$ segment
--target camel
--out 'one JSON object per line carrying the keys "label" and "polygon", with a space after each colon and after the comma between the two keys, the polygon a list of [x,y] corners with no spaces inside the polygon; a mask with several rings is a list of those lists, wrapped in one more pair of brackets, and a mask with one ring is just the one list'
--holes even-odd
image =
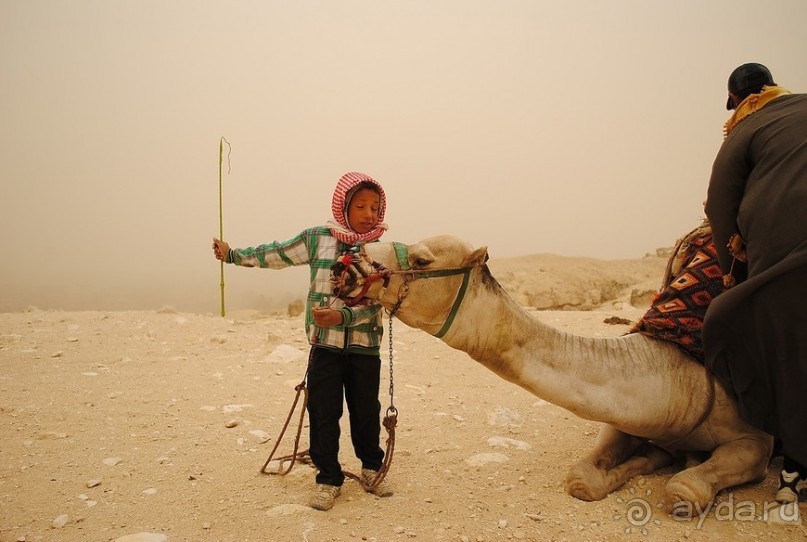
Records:
{"label": "camel", "polygon": [[569,468],[565,483],[567,493],[584,501],[601,500],[635,476],[648,474],[683,459],[684,466],[665,485],[664,506],[673,516],[690,517],[702,514],[722,489],[764,479],[773,447],[773,438],[740,419],[735,399],[700,364],[673,344],[635,333],[613,338],[594,338],[565,333],[534,318],[506,293],[487,268],[487,247],[476,249],[454,236],[442,235],[410,245],[395,243],[369,243],[341,271],[334,269],[335,294],[351,304],[363,299],[379,303],[405,324],[441,338],[448,345],[463,352],[504,379],[549,402],[562,407],[582,418],[602,423],[593,449]]}

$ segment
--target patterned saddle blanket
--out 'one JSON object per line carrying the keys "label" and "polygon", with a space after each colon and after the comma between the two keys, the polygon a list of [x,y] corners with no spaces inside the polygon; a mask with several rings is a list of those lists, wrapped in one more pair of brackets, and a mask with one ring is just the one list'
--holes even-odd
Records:
{"label": "patterned saddle blanket", "polygon": [[652,302],[650,308],[631,330],[659,339],[672,342],[703,363],[704,357],[702,342],[703,321],[707,309],[713,298],[725,290],[710,227],[705,220],[701,225],[678,241],[668,262],[661,289]]}

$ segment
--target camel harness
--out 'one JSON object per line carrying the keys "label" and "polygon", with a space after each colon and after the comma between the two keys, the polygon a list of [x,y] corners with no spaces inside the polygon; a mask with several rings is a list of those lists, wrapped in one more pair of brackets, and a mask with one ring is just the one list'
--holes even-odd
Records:
{"label": "camel harness", "polygon": [[[374,283],[382,281],[382,289],[378,299],[382,298],[389,284],[391,276],[400,275],[404,278],[398,292],[398,299],[389,312],[391,318],[397,313],[409,292],[409,283],[414,280],[462,275],[463,279],[452,306],[441,329],[432,336],[442,338],[449,330],[463,301],[469,282],[470,273],[474,266],[467,266],[426,269],[412,269],[409,263],[409,255],[406,245],[394,241],[392,244],[400,270],[390,270],[368,256],[363,245],[358,245],[345,252],[332,268],[332,279],[335,295],[343,300],[347,306],[354,306],[365,301],[365,297]],[[355,296],[347,297],[351,292],[361,288]],[[369,270],[362,266],[362,260],[370,265]]]}

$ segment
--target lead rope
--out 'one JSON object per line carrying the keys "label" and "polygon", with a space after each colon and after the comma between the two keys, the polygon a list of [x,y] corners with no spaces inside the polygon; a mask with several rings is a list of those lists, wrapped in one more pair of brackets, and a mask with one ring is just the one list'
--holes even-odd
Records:
{"label": "lead rope", "polygon": [[397,425],[397,421],[398,411],[394,404],[393,340],[393,319],[394,313],[390,313],[389,318],[389,386],[390,405],[387,409],[382,423],[388,434],[386,445],[387,446],[382,465],[375,479],[367,485],[361,478],[346,472],[346,475],[360,482],[365,491],[371,492],[381,484],[389,471],[394,453],[395,443],[395,429]]}
{"label": "lead rope", "polygon": [[[278,475],[284,476],[290,472],[296,461],[311,465],[313,464],[310,455],[309,449],[299,451],[299,443],[303,426],[308,399],[307,376],[309,372],[313,357],[314,347],[317,343],[319,334],[316,333],[311,343],[306,370],[301,382],[295,388],[296,394],[290,410],[285,422],[270,454],[259,472],[263,474]],[[274,471],[267,471],[266,468],[273,459],[276,452],[284,436],[301,395],[303,396],[303,401],[292,453],[278,458],[278,468]],[[289,461],[289,466],[284,469],[283,464]]]}
{"label": "lead rope", "polygon": [[[307,464],[312,464],[308,449],[298,453],[300,439],[308,400],[307,376],[310,368],[313,355],[313,344],[309,354],[306,370],[302,380],[295,388],[296,394],[290,410],[285,422],[273,448],[268,458],[260,470],[261,474],[272,474],[284,476],[290,472],[297,460]],[[284,436],[301,395],[303,396],[303,401],[292,453],[288,455],[277,458],[278,464],[277,470],[267,472],[266,468],[273,459],[276,452]],[[288,467],[284,469],[283,465],[288,462]]]}
{"label": "lead rope", "polygon": [[[300,438],[304,421],[308,398],[307,377],[313,356],[313,346],[309,353],[308,364],[302,381],[295,387],[296,395],[288,415],[271,453],[259,472],[263,474],[284,476],[290,472],[296,461],[312,465],[309,450],[298,451]],[[398,411],[394,405],[393,341],[392,323],[394,314],[390,314],[389,325],[389,366],[390,382],[389,387],[390,403],[382,423],[388,434],[386,443],[387,447],[381,467],[375,479],[367,485],[361,477],[347,471],[343,471],[346,477],[353,479],[359,482],[366,491],[370,492],[379,486],[388,473],[394,453],[395,443],[395,433]],[[279,446],[282,441],[301,395],[303,399],[293,450],[291,454],[277,458],[278,466],[277,470],[267,471],[267,467],[272,461]],[[283,465],[288,462],[289,466],[284,469]]]}

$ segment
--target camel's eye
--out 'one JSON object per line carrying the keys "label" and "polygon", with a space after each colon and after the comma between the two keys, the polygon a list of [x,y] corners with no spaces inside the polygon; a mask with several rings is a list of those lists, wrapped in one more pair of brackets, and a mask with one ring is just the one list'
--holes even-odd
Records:
{"label": "camel's eye", "polygon": [[417,258],[414,262],[414,267],[417,269],[422,269],[428,267],[433,261],[427,258]]}

